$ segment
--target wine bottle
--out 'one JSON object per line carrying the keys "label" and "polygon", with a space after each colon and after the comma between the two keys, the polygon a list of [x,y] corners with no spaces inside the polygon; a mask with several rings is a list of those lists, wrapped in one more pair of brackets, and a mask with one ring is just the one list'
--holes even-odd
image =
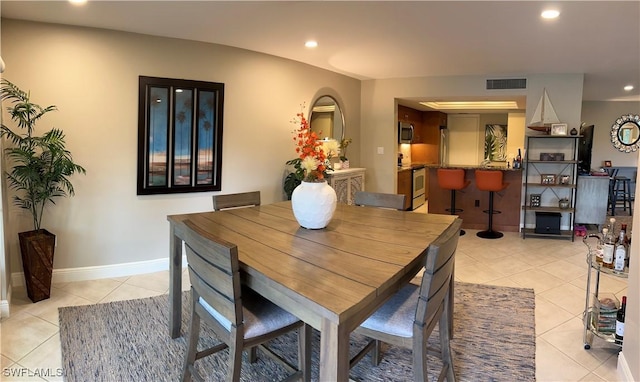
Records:
{"label": "wine bottle", "polygon": [[615,244],[615,239],[610,230],[604,238],[603,249],[603,267],[613,269],[614,254]]}
{"label": "wine bottle", "polygon": [[623,296],[621,305],[617,313],[616,320],[615,339],[615,343],[621,345],[623,341],[624,329],[625,316],[626,304],[626,296]]}
{"label": "wine bottle", "polygon": [[619,237],[617,243],[615,244],[614,261],[614,270],[621,272],[624,270],[627,251],[628,250],[625,238],[626,238],[624,227],[624,224],[619,233]]}
{"label": "wine bottle", "polygon": [[605,228],[602,228],[602,237],[598,240],[596,248],[595,257],[596,255],[596,263],[602,265],[603,261],[603,251],[604,241],[609,231],[607,227],[603,227]]}

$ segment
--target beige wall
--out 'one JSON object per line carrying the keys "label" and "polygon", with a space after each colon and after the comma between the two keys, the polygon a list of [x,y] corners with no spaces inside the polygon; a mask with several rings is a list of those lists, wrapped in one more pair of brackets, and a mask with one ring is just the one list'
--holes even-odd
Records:
{"label": "beige wall", "polygon": [[591,168],[600,168],[605,160],[611,160],[614,166],[632,167],[636,167],[638,162],[637,155],[621,152],[614,148],[611,142],[610,137],[611,127],[617,118],[626,114],[640,114],[640,102],[608,102],[586,101],[583,104],[582,121],[589,125],[594,125],[594,137]]}
{"label": "beige wall", "polygon": [[[355,138],[349,150],[353,168],[364,164],[359,162],[360,82],[348,77],[295,62],[244,50],[211,44],[110,31],[7,20],[2,20],[2,56],[7,65],[3,76],[31,93],[33,100],[42,105],[56,104],[59,110],[39,123],[42,130],[55,126],[65,131],[69,148],[77,162],[87,169],[87,176],[73,176],[76,197],[59,201],[45,213],[43,225],[58,236],[54,269],[100,266],[167,258],[169,244],[167,215],[208,210],[212,209],[211,192],[173,195],[136,196],[138,75],[142,75],[221,82],[225,83],[225,99],[222,192],[227,193],[260,189],[265,203],[283,200],[282,185],[284,162],[296,156],[291,136],[295,126],[290,122],[305,101],[307,106],[322,93],[332,95],[341,103],[346,121],[347,136]],[[16,233],[31,229],[29,220],[23,211],[11,206],[6,232],[12,261],[12,272],[22,272]]]}

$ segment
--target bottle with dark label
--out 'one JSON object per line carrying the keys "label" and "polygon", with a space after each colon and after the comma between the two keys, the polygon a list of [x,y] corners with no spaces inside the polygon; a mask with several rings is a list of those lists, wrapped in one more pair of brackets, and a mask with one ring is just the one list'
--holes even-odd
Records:
{"label": "bottle with dark label", "polygon": [[621,305],[617,313],[616,320],[615,339],[615,343],[622,344],[623,340],[624,330],[625,315],[626,305],[626,296],[623,296]]}

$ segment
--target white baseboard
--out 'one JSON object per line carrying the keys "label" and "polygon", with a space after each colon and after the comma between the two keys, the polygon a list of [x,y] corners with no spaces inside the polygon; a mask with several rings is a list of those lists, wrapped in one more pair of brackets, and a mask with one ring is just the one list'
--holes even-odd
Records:
{"label": "white baseboard", "polygon": [[[169,259],[166,258],[136,262],[78,268],[54,269],[53,274],[52,282],[56,283],[80,281],[128,276],[150,273],[167,270],[169,269]],[[11,273],[12,286],[24,286],[24,272]],[[183,256],[182,262],[183,268],[187,265],[186,256]]]}
{"label": "white baseboard", "polygon": [[621,381],[626,381],[631,382],[636,381],[634,380],[632,374],[623,352],[621,351],[618,356],[617,369],[617,374]]}
{"label": "white baseboard", "polygon": [[7,299],[5,300],[0,300],[0,318],[8,318],[10,315],[10,304],[12,293],[12,286],[10,285],[8,286],[7,295]]}

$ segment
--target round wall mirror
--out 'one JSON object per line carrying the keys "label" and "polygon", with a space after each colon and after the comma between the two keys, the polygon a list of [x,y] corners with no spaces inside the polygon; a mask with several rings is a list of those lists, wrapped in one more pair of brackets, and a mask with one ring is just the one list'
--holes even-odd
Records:
{"label": "round wall mirror", "polygon": [[343,113],[336,99],[329,95],[325,95],[319,97],[313,104],[310,110],[309,122],[311,130],[317,133],[320,139],[330,138],[340,141],[344,138],[345,126]]}
{"label": "round wall mirror", "polygon": [[611,129],[611,141],[614,147],[620,151],[628,153],[637,151],[640,147],[640,115],[627,114],[622,116],[616,120]]}

